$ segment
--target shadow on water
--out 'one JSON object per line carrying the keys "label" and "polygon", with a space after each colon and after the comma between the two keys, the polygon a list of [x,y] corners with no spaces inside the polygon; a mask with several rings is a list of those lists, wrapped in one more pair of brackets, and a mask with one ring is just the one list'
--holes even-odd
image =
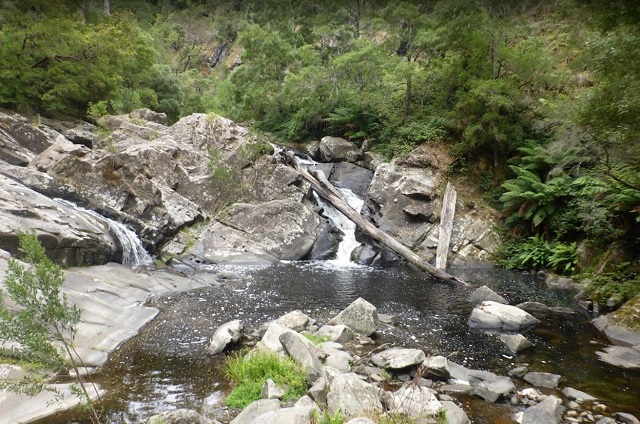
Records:
{"label": "shadow on water", "polygon": [[[591,317],[577,308],[570,294],[547,289],[542,282],[527,274],[485,267],[453,268],[450,272],[472,284],[471,288],[436,281],[413,269],[405,267],[378,269],[363,267],[333,268],[327,263],[284,263],[270,267],[230,269],[240,277],[228,282],[221,288],[208,288],[151,299],[150,304],[161,309],[162,313],[134,339],[124,344],[94,379],[110,391],[105,403],[110,423],[128,423],[146,421],[151,415],[179,408],[203,409],[203,405],[215,402],[227,388],[222,369],[224,358],[205,353],[209,338],[217,326],[232,319],[243,319],[247,333],[291,310],[299,309],[322,324],[358,297],[362,297],[377,306],[379,312],[394,315],[399,319],[396,325],[383,325],[378,333],[378,341],[422,349],[428,354],[442,354],[466,366],[488,370],[503,374],[517,366],[528,364],[531,370],[553,372],[564,376],[563,386],[570,386],[592,394],[615,409],[640,415],[637,395],[640,391],[640,374],[621,370],[598,361],[595,352],[607,343],[590,322]],[[542,319],[541,325],[526,334],[536,347],[514,356],[495,335],[468,330],[467,321],[472,308],[466,299],[473,288],[485,284],[492,288],[513,304],[531,300],[554,306],[570,306],[577,312],[571,317],[554,316]],[[475,423],[509,422],[510,409],[503,405],[489,406],[472,398],[461,398]],[[40,422],[53,423],[82,422],[81,417],[68,415]]]}

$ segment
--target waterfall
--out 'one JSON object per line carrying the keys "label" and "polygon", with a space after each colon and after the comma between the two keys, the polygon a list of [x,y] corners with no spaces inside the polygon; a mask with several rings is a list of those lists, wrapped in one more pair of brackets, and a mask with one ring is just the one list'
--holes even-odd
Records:
{"label": "waterfall", "polygon": [[[344,235],[339,245],[336,254],[336,259],[329,261],[336,265],[345,266],[354,265],[351,261],[351,254],[354,249],[360,245],[355,236],[356,224],[344,216],[342,213],[326,202],[314,192],[314,196],[319,205],[323,207],[325,216],[332,220],[337,229]],[[337,189],[342,195],[349,205],[356,211],[360,212],[364,204],[364,200],[360,198],[349,189]]]}
{"label": "waterfall", "polygon": [[122,264],[134,267],[153,265],[153,259],[144,248],[136,233],[125,225],[121,223],[103,216],[92,210],[80,207],[73,203],[59,198],[53,199],[59,203],[84,213],[91,215],[99,221],[107,225],[110,231],[118,240],[122,248]]}

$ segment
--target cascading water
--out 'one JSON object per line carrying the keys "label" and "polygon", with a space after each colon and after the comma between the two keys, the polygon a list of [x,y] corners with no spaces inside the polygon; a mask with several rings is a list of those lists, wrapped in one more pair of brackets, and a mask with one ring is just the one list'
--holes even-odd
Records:
{"label": "cascading water", "polygon": [[134,267],[153,265],[153,259],[144,248],[136,233],[123,224],[103,216],[92,210],[80,207],[73,203],[59,198],[53,199],[61,204],[90,215],[107,225],[110,231],[118,240],[122,248],[122,264]]}

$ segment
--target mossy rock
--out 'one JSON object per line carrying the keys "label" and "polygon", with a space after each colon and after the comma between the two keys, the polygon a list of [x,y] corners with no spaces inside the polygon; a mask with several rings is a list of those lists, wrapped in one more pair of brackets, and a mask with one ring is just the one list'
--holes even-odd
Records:
{"label": "mossy rock", "polygon": [[640,295],[637,295],[609,316],[612,323],[617,325],[622,326],[634,331],[640,331]]}

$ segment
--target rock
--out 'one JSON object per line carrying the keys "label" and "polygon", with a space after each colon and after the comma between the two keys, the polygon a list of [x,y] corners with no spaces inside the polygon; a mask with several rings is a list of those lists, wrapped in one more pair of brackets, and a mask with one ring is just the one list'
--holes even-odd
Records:
{"label": "rock", "polygon": [[378,318],[380,323],[391,325],[395,325],[398,321],[397,317],[393,315],[378,313]]}
{"label": "rock", "polygon": [[280,401],[277,399],[261,399],[251,403],[236,417],[229,424],[251,424],[258,416],[281,409]]}
{"label": "rock", "polygon": [[524,380],[537,387],[554,388],[558,387],[558,385],[562,377],[560,375],[543,372],[530,372],[523,376]]}
{"label": "rock", "polygon": [[379,389],[362,381],[356,374],[350,373],[337,375],[330,384],[330,390],[327,396],[328,411],[332,415],[339,411],[346,420],[361,416],[369,416],[382,413],[383,409],[380,397]]}
{"label": "rock", "polygon": [[403,208],[403,211],[411,217],[425,222],[432,223],[436,222],[436,217],[432,205],[428,203],[420,202],[414,202],[416,203],[409,204]]}
{"label": "rock", "polygon": [[237,203],[231,206],[221,218],[221,222],[243,233],[249,243],[253,244],[274,257],[281,260],[299,260],[306,256],[314,245],[316,231],[319,224],[318,216],[310,209],[301,203],[290,200],[275,200],[265,203],[255,204]]}
{"label": "rock", "polygon": [[409,383],[403,385],[400,389],[394,392],[385,392],[385,402],[388,409],[388,413],[405,415],[413,419],[424,418],[432,418],[437,417],[439,413],[443,408],[442,404],[437,399],[433,391],[429,388],[418,386]]}
{"label": "rock", "polygon": [[320,377],[322,378],[317,379],[309,389],[307,393],[313,399],[314,399],[317,404],[322,405],[326,405],[327,401],[327,397],[328,387],[327,381],[324,377]]}
{"label": "rock", "polygon": [[328,354],[324,361],[325,365],[336,369],[342,372],[346,373],[351,371],[351,365],[353,361],[353,357],[347,352],[334,351],[334,352]]}
{"label": "rock", "polygon": [[500,334],[500,339],[506,344],[510,351],[514,353],[518,353],[535,345],[522,335],[520,334]]}
{"label": "rock", "polygon": [[339,343],[346,343],[354,338],[354,332],[348,326],[344,325],[324,325],[316,332],[320,335],[325,335],[329,337],[331,341]]}
{"label": "rock", "polygon": [[296,332],[300,332],[306,329],[306,327],[310,320],[310,318],[300,310],[294,310],[276,319],[276,322]]}
{"label": "rock", "polygon": [[285,349],[280,340],[280,335],[287,332],[292,331],[284,326],[274,321],[274,322],[269,323],[265,332],[261,339],[256,345],[256,349],[266,349],[271,351],[281,356],[285,356]]}
{"label": "rock", "polygon": [[450,374],[448,362],[446,358],[442,356],[429,356],[422,362],[422,366],[425,370],[424,377],[438,380],[442,380],[446,381],[450,378]]}
{"label": "rock", "polygon": [[551,273],[548,273],[545,278],[546,283],[549,288],[560,290],[578,290],[581,286],[577,282],[572,279],[568,277],[559,276]]}
{"label": "rock", "polygon": [[485,285],[477,289],[469,295],[468,300],[474,306],[485,301],[491,301],[496,302],[502,304],[508,304],[508,302],[501,296],[491,289]]}
{"label": "rock", "polygon": [[467,394],[473,392],[473,387],[468,384],[457,383],[455,384],[446,384],[439,387],[440,392],[446,393],[459,394]]}
{"label": "rock", "polygon": [[569,399],[573,399],[587,401],[593,401],[597,400],[596,398],[586,393],[570,387],[566,387],[562,389],[562,393]]}
{"label": "rock", "polygon": [[321,139],[319,147],[320,158],[322,162],[356,162],[360,156],[360,152],[358,147],[352,143],[344,139],[336,137],[325,136]]}
{"label": "rock", "polygon": [[621,368],[632,369],[640,369],[640,345],[632,347],[620,346],[610,346],[605,348],[604,352],[600,351],[596,352],[600,360]]}
{"label": "rock", "polygon": [[625,424],[640,424],[640,420],[639,420],[634,416],[630,414],[622,412],[617,412],[613,414],[612,415],[620,421]]}
{"label": "rock", "polygon": [[373,176],[373,172],[365,168],[346,162],[334,163],[331,173],[326,176],[334,186],[351,190],[355,194],[362,198],[366,198]]}
{"label": "rock", "polygon": [[283,408],[260,415],[252,421],[252,424],[280,424],[284,423],[293,424],[309,424],[315,414],[320,412],[319,408],[315,405],[298,405],[287,408]]}
{"label": "rock", "polygon": [[289,356],[293,359],[300,365],[310,381],[314,381],[323,376],[323,367],[317,355],[311,351],[309,344],[310,344],[303,336],[290,330],[280,333],[279,340],[284,347]]}
{"label": "rock", "polygon": [[164,113],[160,113],[153,111],[149,109],[144,108],[135,110],[130,113],[130,117],[136,119],[142,119],[148,121],[154,122],[162,125],[166,125],[167,121],[167,115]]}
{"label": "rock", "polygon": [[448,362],[451,378],[453,378],[460,381],[467,382],[472,385],[475,385],[482,381],[489,380],[496,380],[499,376],[494,373],[487,371],[470,369],[449,360]]}
{"label": "rock", "polygon": [[508,374],[513,377],[521,378],[529,372],[528,367],[524,366],[523,366],[510,370]]}
{"label": "rock", "polygon": [[640,295],[637,295],[624,305],[612,313],[598,317],[593,322],[599,330],[604,332],[611,342],[615,344],[629,347],[631,346],[640,345]]}
{"label": "rock", "polygon": [[346,325],[354,331],[367,336],[373,334],[377,329],[379,324],[376,307],[362,298],[358,298],[336,316],[329,321],[327,325]]}
{"label": "rock", "polygon": [[425,359],[425,355],[423,351],[418,349],[411,349],[407,348],[393,347],[376,354],[371,357],[371,361],[377,366],[382,368],[398,370],[422,363]]}
{"label": "rock", "polygon": [[376,424],[376,422],[370,418],[362,417],[358,417],[360,418],[354,418],[345,423],[347,424]]}
{"label": "rock", "polygon": [[517,389],[509,377],[498,377],[494,379],[482,381],[475,385],[473,392],[475,394],[490,402],[495,402],[502,397],[516,390]]}
{"label": "rock", "polygon": [[560,408],[562,403],[560,399],[552,395],[547,397],[539,403],[526,409],[522,419],[521,424],[542,424],[540,423],[550,424],[559,423],[561,416],[561,410]]}
{"label": "rock", "polygon": [[244,323],[239,320],[233,320],[222,325],[216,329],[210,341],[208,351],[214,354],[222,352],[229,343],[236,343],[242,338],[244,331]]}
{"label": "rock", "polygon": [[514,306],[506,305],[491,301],[484,301],[474,308],[468,322],[469,326],[473,329],[501,331],[525,331],[533,327],[540,321],[528,313]]}
{"label": "rock", "polygon": [[530,313],[535,316],[545,316],[553,314],[564,315],[570,315],[575,313],[572,309],[563,307],[550,307],[539,302],[524,302],[515,306],[526,311]]}
{"label": "rock", "polygon": [[0,174],[0,248],[9,252],[13,255],[17,255],[19,242],[18,233],[32,228],[51,259],[57,263],[67,266],[96,265],[118,260],[122,255],[118,248],[117,239],[111,235],[107,224],[89,213],[74,208],[66,204],[60,203],[30,189],[23,185]]}
{"label": "rock", "polygon": [[4,110],[0,112],[0,160],[13,165],[25,166],[38,154],[45,150],[58,139],[61,135],[54,133],[46,133],[33,124],[26,118],[20,115],[7,113]]}
{"label": "rock", "polygon": [[187,409],[177,409],[179,410],[165,412],[152,416],[147,422],[147,424],[212,424],[209,420],[195,411]]}
{"label": "rock", "polygon": [[441,400],[440,402],[442,406],[445,411],[446,420],[447,424],[470,424],[469,418],[465,412],[458,405],[451,401],[447,401]]}
{"label": "rock", "polygon": [[281,399],[285,395],[286,391],[281,387],[277,386],[273,380],[270,378],[265,381],[265,382],[262,388],[260,396],[261,399]]}

